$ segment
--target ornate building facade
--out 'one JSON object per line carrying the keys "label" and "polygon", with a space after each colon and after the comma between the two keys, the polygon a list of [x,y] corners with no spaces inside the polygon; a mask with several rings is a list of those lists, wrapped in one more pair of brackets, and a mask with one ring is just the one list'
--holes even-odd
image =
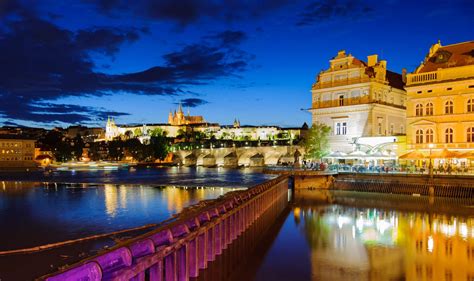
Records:
{"label": "ornate building facade", "polygon": [[181,104],[179,104],[177,112],[175,109],[174,113],[170,111],[168,118],[168,124],[175,126],[186,125],[196,124],[200,124],[205,123],[204,118],[201,116],[191,116],[189,110],[188,111],[187,115],[184,114]]}
{"label": "ornate building facade", "polygon": [[408,97],[407,104],[407,148],[411,150],[420,150],[430,154],[430,150],[451,149],[462,152],[474,149],[474,41],[460,43],[444,46],[439,42],[432,45],[424,60],[413,73],[408,74],[406,88]]}
{"label": "ornate building facade", "polygon": [[367,56],[367,62],[362,61],[343,51],[339,51],[336,57],[330,60],[330,65],[329,69],[321,71],[312,87],[312,122],[324,123],[332,128],[330,139],[331,150],[349,153],[353,151],[359,138],[396,136],[405,134],[406,111],[406,95],[402,75],[389,71],[385,60],[379,60],[377,55]]}

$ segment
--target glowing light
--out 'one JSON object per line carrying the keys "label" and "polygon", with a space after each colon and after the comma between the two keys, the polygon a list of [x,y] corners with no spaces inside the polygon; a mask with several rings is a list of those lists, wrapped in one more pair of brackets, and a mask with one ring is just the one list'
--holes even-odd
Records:
{"label": "glowing light", "polygon": [[465,240],[468,236],[468,229],[466,223],[461,223],[459,229],[459,230],[461,237],[465,238]]}
{"label": "glowing light", "polygon": [[429,252],[433,252],[434,246],[434,241],[432,236],[429,236],[428,239],[427,247]]}

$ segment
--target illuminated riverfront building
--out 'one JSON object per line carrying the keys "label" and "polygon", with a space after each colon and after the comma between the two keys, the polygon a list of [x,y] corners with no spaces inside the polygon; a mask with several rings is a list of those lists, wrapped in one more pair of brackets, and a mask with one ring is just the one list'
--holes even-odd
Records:
{"label": "illuminated riverfront building", "polygon": [[16,167],[34,167],[35,165],[34,159],[35,153],[35,140],[31,139],[25,139],[18,136],[10,135],[0,135],[0,167],[7,167],[11,168]]}
{"label": "illuminated riverfront building", "polygon": [[443,46],[438,42],[432,46],[424,60],[414,72],[407,75],[407,83],[406,88],[408,97],[407,102],[407,148],[413,150],[420,150],[429,153],[430,147],[434,150],[447,149],[462,152],[474,150],[474,41]]}
{"label": "illuminated riverfront building", "polygon": [[[329,141],[333,152],[351,153],[359,149],[365,153],[387,153],[382,146],[386,144],[395,143],[400,141],[398,137],[405,134],[405,117],[406,95],[402,75],[391,71],[387,69],[387,61],[378,59],[377,55],[367,56],[367,62],[362,61],[343,51],[339,51],[336,57],[330,60],[330,68],[319,73],[317,80],[312,87],[312,122],[324,123],[333,129]],[[387,150],[396,151],[398,147],[391,147]],[[379,151],[375,151],[378,147]]]}

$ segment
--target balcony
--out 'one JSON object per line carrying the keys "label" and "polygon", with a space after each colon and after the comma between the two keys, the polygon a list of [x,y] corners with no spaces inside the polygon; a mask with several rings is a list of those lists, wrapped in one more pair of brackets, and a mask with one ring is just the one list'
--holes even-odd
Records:
{"label": "balcony", "polygon": [[368,104],[380,104],[394,107],[402,109],[405,109],[406,107],[401,105],[372,99],[368,96],[364,96],[362,97],[348,98],[342,99],[323,101],[315,102],[312,104],[312,108],[315,109],[325,108],[338,107],[355,105]]}
{"label": "balcony", "polygon": [[474,77],[474,65],[469,65],[465,66],[456,67],[448,68],[442,68],[435,71],[423,73],[415,74],[407,74],[407,86],[410,86],[416,84],[434,83],[437,82],[451,80],[471,78]]}
{"label": "balcony", "polygon": [[375,80],[374,78],[364,77],[359,77],[355,78],[351,78],[340,80],[324,82],[318,82],[314,84],[313,85],[312,89],[314,90],[333,87],[350,85],[354,84],[370,82]]}

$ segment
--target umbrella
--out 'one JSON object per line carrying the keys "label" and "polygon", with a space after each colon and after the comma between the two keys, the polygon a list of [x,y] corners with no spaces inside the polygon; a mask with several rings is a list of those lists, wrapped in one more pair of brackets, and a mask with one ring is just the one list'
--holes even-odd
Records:
{"label": "umbrella", "polygon": [[466,152],[460,155],[460,158],[470,158],[470,159],[474,158],[474,151],[470,151]]}
{"label": "umbrella", "polygon": [[355,156],[359,157],[362,156],[366,156],[367,154],[365,152],[358,150],[351,152],[347,155],[350,156]]}
{"label": "umbrella", "polygon": [[343,152],[337,151],[334,152],[325,157],[326,158],[343,158],[347,156],[347,154]]}
{"label": "umbrella", "polygon": [[392,159],[397,157],[393,155],[388,154],[390,153],[378,151],[373,153],[372,153],[368,155],[368,157],[381,158],[388,159]]}
{"label": "umbrella", "polygon": [[431,154],[429,158],[434,159],[447,159],[456,158],[460,158],[461,154],[459,152],[455,151],[450,151],[446,148],[441,151],[437,151]]}
{"label": "umbrella", "polygon": [[400,156],[399,159],[415,159],[413,160],[419,159],[423,159],[427,157],[422,153],[418,151],[412,151],[410,152],[409,152]]}

